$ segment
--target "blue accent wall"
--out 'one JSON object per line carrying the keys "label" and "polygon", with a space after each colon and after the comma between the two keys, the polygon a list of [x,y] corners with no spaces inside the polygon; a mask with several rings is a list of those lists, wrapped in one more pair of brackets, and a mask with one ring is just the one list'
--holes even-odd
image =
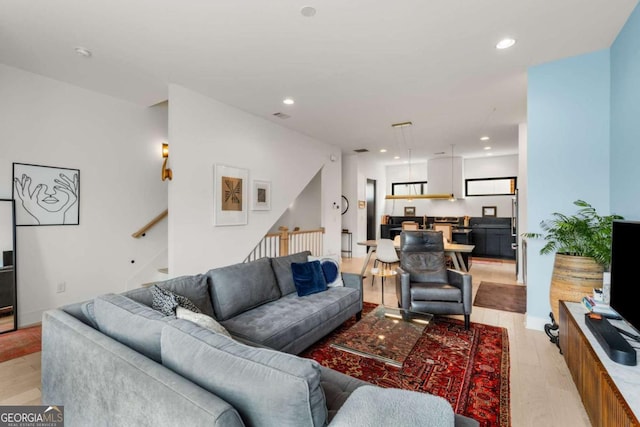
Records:
{"label": "blue accent wall", "polygon": [[[609,49],[540,65],[529,69],[528,76],[528,127],[527,178],[528,192],[527,209],[529,232],[540,232],[539,221],[549,219],[552,212],[574,213],[576,209],[572,202],[581,198],[590,203],[601,213],[609,213],[610,189],[609,155],[610,127],[610,60]],[[539,255],[543,242],[538,239],[529,239],[527,259],[527,315],[536,318],[547,318],[550,310],[549,291],[554,255]]]}
{"label": "blue accent wall", "polygon": [[611,151],[610,157],[611,165],[611,191],[610,200],[612,212],[622,215],[627,219],[640,220],[640,7],[636,7],[610,49],[611,55]]}

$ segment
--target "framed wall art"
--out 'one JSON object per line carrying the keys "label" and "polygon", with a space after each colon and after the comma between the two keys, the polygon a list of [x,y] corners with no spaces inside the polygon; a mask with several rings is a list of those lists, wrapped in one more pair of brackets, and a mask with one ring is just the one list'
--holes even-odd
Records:
{"label": "framed wall art", "polygon": [[16,226],[63,225],[79,225],[80,183],[80,169],[75,169],[19,163],[13,163],[13,175],[12,196],[16,203]]}
{"label": "framed wall art", "polygon": [[408,207],[404,207],[404,216],[415,216],[416,212],[416,207],[414,206],[406,206]]}
{"label": "framed wall art", "polygon": [[271,210],[271,181],[252,180],[252,194],[251,198],[252,202],[252,210]]}
{"label": "framed wall art", "polygon": [[482,209],[482,216],[485,217],[496,217],[497,215],[497,207],[495,206],[483,206]]}
{"label": "framed wall art", "polygon": [[216,164],[214,168],[214,225],[219,226],[244,225],[248,223],[248,170],[229,166]]}

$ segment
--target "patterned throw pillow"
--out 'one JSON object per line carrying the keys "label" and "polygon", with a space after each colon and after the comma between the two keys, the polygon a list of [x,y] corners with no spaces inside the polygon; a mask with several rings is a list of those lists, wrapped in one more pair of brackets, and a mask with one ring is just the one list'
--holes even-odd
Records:
{"label": "patterned throw pillow", "polygon": [[323,273],[328,287],[337,287],[344,286],[341,273],[340,266],[341,257],[334,255],[328,255],[319,257],[308,255],[308,261],[312,261],[316,260],[320,261]]}
{"label": "patterned throw pillow", "polygon": [[176,308],[179,306],[197,313],[201,313],[200,309],[196,306],[187,298],[181,295],[176,294],[168,290],[163,289],[156,285],[151,287],[152,299],[152,308],[161,312],[167,316],[176,316]]}
{"label": "patterned throw pillow", "polygon": [[178,306],[176,309],[176,317],[179,319],[183,319],[194,323],[202,327],[212,331],[218,333],[228,336],[230,338],[232,338],[228,331],[220,324],[213,318],[202,313],[197,313],[185,308]]}

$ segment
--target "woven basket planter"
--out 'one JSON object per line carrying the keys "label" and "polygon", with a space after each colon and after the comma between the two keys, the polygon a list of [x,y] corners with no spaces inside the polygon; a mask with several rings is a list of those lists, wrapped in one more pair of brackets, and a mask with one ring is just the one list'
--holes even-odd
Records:
{"label": "woven basket planter", "polygon": [[568,255],[556,254],[555,258],[550,290],[550,302],[552,310],[556,323],[559,323],[559,301],[562,300],[576,302],[580,302],[584,296],[593,295],[593,288],[601,288],[603,283],[603,267],[590,257],[572,256]]}

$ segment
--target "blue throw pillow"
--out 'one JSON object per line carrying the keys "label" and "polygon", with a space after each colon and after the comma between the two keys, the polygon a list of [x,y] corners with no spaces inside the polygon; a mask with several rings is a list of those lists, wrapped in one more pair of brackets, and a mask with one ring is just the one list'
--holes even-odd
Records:
{"label": "blue throw pillow", "polygon": [[327,285],[329,288],[333,287],[344,286],[340,269],[340,258],[335,255],[330,255],[319,257],[309,255],[307,259],[309,261],[313,261],[317,260],[320,261],[321,265]]}
{"label": "blue throw pillow", "polygon": [[298,263],[292,263],[291,266],[294,282],[298,296],[304,296],[309,295],[327,290],[327,284],[322,269],[320,261],[310,261],[312,262]]}

